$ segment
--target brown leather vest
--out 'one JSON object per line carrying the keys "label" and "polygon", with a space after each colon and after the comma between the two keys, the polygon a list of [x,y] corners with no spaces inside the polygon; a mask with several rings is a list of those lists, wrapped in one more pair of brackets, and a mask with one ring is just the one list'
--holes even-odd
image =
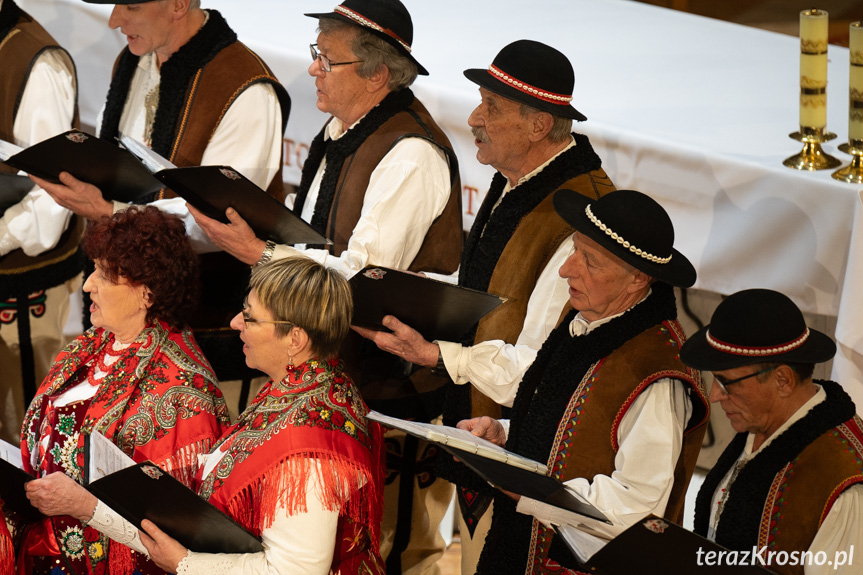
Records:
{"label": "brown leather vest", "polygon": [[456,158],[449,140],[419,100],[415,99],[408,110],[397,114],[388,120],[361,145],[354,154],[346,159],[343,165],[329,217],[326,236],[333,240],[332,252],[338,256],[344,251],[360,217],[366,191],[373,171],[392,147],[404,138],[423,138],[441,149],[449,161],[451,186],[450,196],[442,214],[434,221],[426,234],[423,244],[408,269],[412,271],[424,271],[448,274],[458,269],[463,237],[461,214],[461,187]]}
{"label": "brown leather vest", "polygon": [[[22,11],[18,22],[0,42],[0,61],[3,71],[0,75],[0,139],[14,143],[13,128],[19,105],[31,70],[39,56],[47,50],[60,50],[68,59],[70,69],[75,73],[74,63],[68,55],[44,29],[41,25],[26,13]],[[36,256],[28,256],[19,248],[0,258],[0,299],[22,296],[32,292],[62,283],[80,271],[80,266],[75,259],[84,225],[82,218],[72,215],[67,229],[62,235],[56,247]],[[0,164],[0,171],[17,174],[16,170]],[[76,102],[73,126],[78,127],[78,115]]]}
{"label": "brown leather vest", "polygon": [[[767,499],[764,504],[757,545],[759,549],[766,546],[768,550],[761,555],[766,561],[769,551],[802,552],[808,550],[820,527],[839,495],[847,488],[863,481],[863,423],[858,415],[850,420],[822,434],[776,474]],[[804,575],[803,565],[779,565],[774,561],[768,568],[784,575]]]}
{"label": "brown leather vest", "polygon": [[[509,344],[514,344],[522,330],[527,311],[528,301],[542,272],[562,242],[568,239],[574,230],[555,212],[552,201],[554,193],[550,193],[536,208],[522,219],[500,256],[489,283],[487,292],[506,297],[507,301],[483,318],[479,323],[474,342],[500,339]],[[602,168],[594,171],[582,174],[561,184],[557,189],[570,189],[592,198],[600,197],[616,189]],[[471,390],[472,417],[487,415],[497,418],[501,418],[501,407],[474,387]],[[570,308],[568,302],[561,311],[561,318]],[[518,193],[517,188],[509,193]]]}
{"label": "brown leather vest", "polygon": [[[674,484],[663,517],[680,524],[682,518],[685,495],[707,427],[709,408],[699,372],[684,365],[679,358],[679,350],[685,338],[677,320],[666,321],[643,332],[594,365],[584,377],[571,397],[567,410],[558,427],[558,443],[551,451],[547,463],[550,475],[563,482],[578,477],[591,479],[598,474],[610,476],[615,469],[614,459],[619,448],[617,437],[619,424],[634,401],[649,385],[662,378],[679,379],[690,388],[693,401],[693,416],[684,431],[682,450],[675,465]],[[547,573],[546,560],[555,532],[534,519],[528,573]]]}

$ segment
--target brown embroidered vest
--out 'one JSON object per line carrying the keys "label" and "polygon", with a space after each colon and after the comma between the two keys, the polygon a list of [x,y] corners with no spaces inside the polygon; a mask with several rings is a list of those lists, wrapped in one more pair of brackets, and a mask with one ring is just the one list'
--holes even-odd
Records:
{"label": "brown embroidered vest", "polygon": [[[22,96],[30,73],[39,56],[47,50],[60,50],[68,62],[68,68],[75,74],[74,64],[69,56],[44,29],[41,25],[25,12],[21,11],[11,0],[4,0],[0,20],[14,19],[17,14],[17,20],[0,41],[0,61],[3,71],[0,75],[0,139],[14,143],[13,127]],[[0,299],[25,296],[29,293],[57,285],[76,275],[81,269],[78,244],[84,226],[82,218],[72,215],[67,228],[54,248],[36,256],[28,256],[19,248],[0,258]],[[18,171],[0,164],[0,172],[13,173]],[[78,115],[76,102],[73,126],[78,127]]]}
{"label": "brown embroidered vest", "polygon": [[[673,320],[654,326],[624,344],[606,358],[596,363],[578,385],[558,426],[557,441],[547,460],[550,475],[563,482],[578,477],[590,479],[597,475],[611,476],[615,468],[614,459],[619,448],[617,437],[620,423],[637,397],[654,382],[663,378],[680,379],[689,389],[693,404],[693,415],[684,431],[683,447],[675,465],[674,482],[664,515],[669,520],[681,523],[685,496],[707,425],[708,403],[698,372],[685,366],[679,359],[679,350],[685,338],[678,322]],[[534,519],[527,573],[547,573],[546,563],[555,532]]]}
{"label": "brown embroidered vest", "polygon": [[[807,551],[836,500],[846,488],[863,482],[863,422],[854,412],[854,404],[837,383],[819,381],[827,393],[827,400],[817,405],[802,419],[796,422],[742,467],[735,480],[730,486],[715,536],[717,542],[733,550],[752,551],[753,546],[758,549],[767,548],[758,555],[766,561],[770,552],[801,553]],[[742,433],[736,436],[707,478],[697,500],[695,532],[705,533],[717,485],[740,455],[748,434]],[[766,567],[783,575],[804,575],[804,565],[779,564],[775,560]]]}
{"label": "brown embroidered vest", "polygon": [[[615,189],[609,178],[601,168],[566,180],[552,192],[533,210],[522,218],[500,256],[492,274],[487,291],[504,297],[508,300],[480,321],[474,339],[475,343],[498,339],[510,344],[514,344],[522,330],[527,311],[528,301],[543,270],[562,242],[566,241],[574,231],[555,211],[552,202],[554,193],[559,189],[570,189],[592,198],[598,198]],[[496,418],[501,418],[501,407],[474,387],[471,388],[471,417],[486,415]],[[570,309],[568,302],[561,311],[561,316]],[[509,193],[518,193],[517,189]]]}
{"label": "brown embroidered vest", "polygon": [[462,247],[461,188],[457,162],[449,140],[419,100],[415,99],[407,110],[396,114],[387,120],[344,161],[326,228],[326,235],[333,241],[332,252],[338,256],[344,251],[360,217],[366,191],[372,173],[387,153],[401,140],[407,138],[420,138],[430,142],[443,151],[449,162],[451,189],[449,198],[443,212],[431,225],[420,249],[408,269],[412,271],[424,271],[448,274],[457,270]]}

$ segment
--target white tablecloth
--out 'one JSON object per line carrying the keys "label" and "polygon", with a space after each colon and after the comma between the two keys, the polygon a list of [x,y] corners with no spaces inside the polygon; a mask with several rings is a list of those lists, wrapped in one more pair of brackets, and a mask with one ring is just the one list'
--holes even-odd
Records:
{"label": "white tablecloth", "polygon": [[[677,247],[692,260],[699,272],[698,288],[725,294],[751,287],[769,287],[786,293],[806,312],[840,317],[836,333],[841,347],[832,373],[863,407],[863,319],[856,300],[863,272],[861,205],[857,187],[831,180],[829,172],[805,173],[782,167],[781,161],[802,148],[787,135],[797,129],[798,39],[624,0],[545,0],[529,3],[511,0],[404,0],[415,21],[414,55],[432,74],[418,80],[413,88],[453,140],[464,184],[465,228],[469,227],[493,171],[477,163],[466,119],[478,100],[477,87],[461,75],[466,67],[486,67],[501,47],[517,38],[539,39],[565,52],[576,69],[575,106],[590,119],[576,128],[589,136],[617,186],[649,192],[669,211],[677,230]],[[308,44],[315,41],[316,22],[301,14],[331,10],[337,0],[204,0],[204,7],[219,9],[242,39],[269,63],[294,99],[286,136],[286,181],[297,183],[308,144],[326,118],[315,108],[313,81],[308,75]],[[104,25],[111,6],[90,5],[77,0],[19,0],[19,4],[34,15],[73,53],[80,73],[82,121],[92,125],[107,89],[110,65],[125,40]],[[824,148],[846,160],[834,147],[847,139],[848,50],[831,46],[829,52],[828,127],[840,136]]]}

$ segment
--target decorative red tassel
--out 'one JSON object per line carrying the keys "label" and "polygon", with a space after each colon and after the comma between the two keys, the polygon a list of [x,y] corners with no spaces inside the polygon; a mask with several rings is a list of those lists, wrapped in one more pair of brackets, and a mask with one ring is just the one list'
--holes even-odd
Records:
{"label": "decorative red tassel", "polygon": [[132,575],[136,567],[136,563],[133,557],[132,549],[124,545],[112,541],[109,545],[109,572],[113,575]]}

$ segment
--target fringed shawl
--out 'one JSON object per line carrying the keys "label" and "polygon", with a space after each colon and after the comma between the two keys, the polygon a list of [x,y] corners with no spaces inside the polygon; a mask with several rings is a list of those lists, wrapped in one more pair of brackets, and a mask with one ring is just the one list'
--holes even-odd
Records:
{"label": "fringed shawl", "polygon": [[311,473],[317,471],[319,478],[317,486],[325,509],[338,511],[341,516],[368,527],[373,548],[378,550],[382,512],[383,477],[382,440],[380,425],[366,420],[367,409],[353,383],[338,360],[323,361],[311,360],[291,369],[283,381],[267,383],[214,449],[214,456],[224,453],[218,465],[200,481],[199,495],[224,511],[257,537],[272,524],[278,509],[283,509],[289,516],[307,511],[305,488]]}
{"label": "fringed shawl", "polygon": [[14,561],[14,551],[11,536],[8,530],[2,509],[0,509],[0,575],[13,575],[15,566]]}

